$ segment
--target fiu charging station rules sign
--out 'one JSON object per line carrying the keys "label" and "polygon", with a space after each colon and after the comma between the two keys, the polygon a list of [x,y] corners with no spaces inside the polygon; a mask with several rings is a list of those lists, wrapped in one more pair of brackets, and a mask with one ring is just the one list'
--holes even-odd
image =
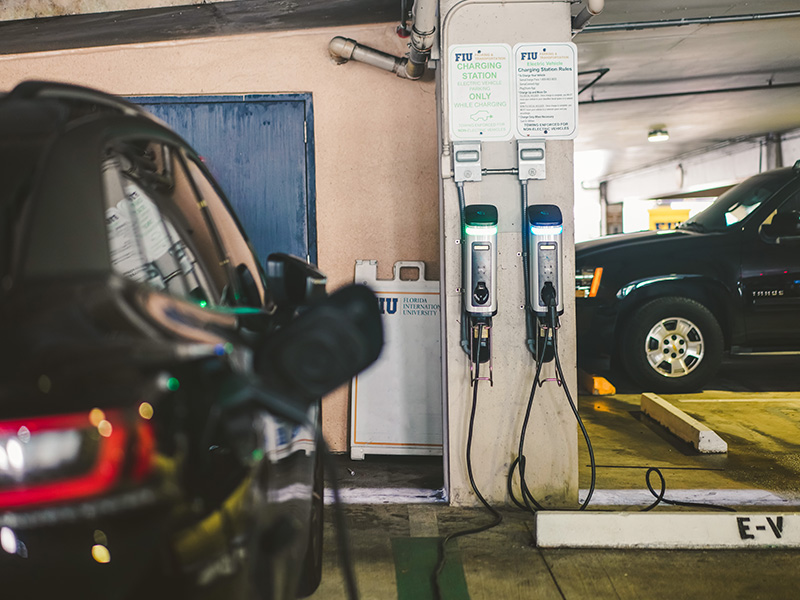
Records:
{"label": "fiu charging station rules sign", "polygon": [[577,62],[576,45],[568,42],[544,44],[519,43],[512,49],[508,44],[471,44],[450,46],[448,66],[450,131],[452,140],[505,140],[513,138],[572,139],[577,136]]}

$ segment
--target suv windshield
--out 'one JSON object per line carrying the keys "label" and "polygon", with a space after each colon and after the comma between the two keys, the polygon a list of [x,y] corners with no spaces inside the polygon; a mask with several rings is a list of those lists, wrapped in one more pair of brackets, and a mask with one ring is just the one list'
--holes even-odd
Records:
{"label": "suv windshield", "polygon": [[710,206],[698,214],[681,224],[678,228],[695,231],[708,232],[723,231],[740,223],[766,200],[773,195],[785,185],[792,175],[791,169],[783,169],[752,177],[724,193]]}

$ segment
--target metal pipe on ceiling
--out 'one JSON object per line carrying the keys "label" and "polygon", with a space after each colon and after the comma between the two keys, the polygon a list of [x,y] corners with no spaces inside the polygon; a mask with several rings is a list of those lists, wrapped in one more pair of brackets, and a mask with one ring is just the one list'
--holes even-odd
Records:
{"label": "metal pipe on ceiling", "polygon": [[725,88],[709,90],[700,90],[694,91],[654,94],[638,96],[619,97],[600,99],[595,99],[580,101],[579,105],[586,105],[628,101],[660,99],[685,96],[694,96],[714,94],[753,91],[759,91],[800,87],[800,82],[791,82],[793,83],[771,84],[733,88]]}
{"label": "metal pipe on ceiling", "polygon": [[611,70],[608,68],[600,68],[602,69],[597,69],[578,72],[578,76],[584,76],[590,74],[595,74],[596,76],[590,82],[579,89],[578,93],[579,95],[597,83],[601,78],[607,74]]}
{"label": "metal pipe on ceiling", "polygon": [[580,31],[584,33],[623,31],[672,27],[740,22],[800,17],[800,11],[788,11],[742,15],[717,16],[669,19],[654,21],[628,22],[608,24],[587,25]]}
{"label": "metal pipe on ceiling", "polygon": [[587,3],[581,11],[572,18],[572,25],[573,34],[577,33],[584,29],[592,17],[593,17],[603,11],[605,0],[588,0]]}
{"label": "metal pipe on ceiling", "polygon": [[436,10],[439,3],[435,0],[416,0],[415,5],[414,23],[412,27],[410,49],[406,70],[406,76],[410,79],[418,79],[424,74],[425,68],[430,56],[435,37],[436,25]]}

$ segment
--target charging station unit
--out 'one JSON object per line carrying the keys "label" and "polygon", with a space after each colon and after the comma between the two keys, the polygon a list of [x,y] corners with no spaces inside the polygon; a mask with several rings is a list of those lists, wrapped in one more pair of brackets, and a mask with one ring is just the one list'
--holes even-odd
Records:
{"label": "charging station unit", "polygon": [[485,318],[493,316],[497,313],[497,208],[491,205],[470,205],[465,208],[464,279],[464,302],[465,310],[472,318]]}
{"label": "charging station unit", "polygon": [[530,309],[539,317],[547,317],[551,307],[555,307],[556,315],[562,315],[564,311],[562,293],[563,272],[561,255],[562,245],[563,220],[560,209],[554,205],[534,205],[527,208],[528,246],[531,254],[528,279]]}
{"label": "charging station unit", "polygon": [[[482,378],[492,383],[493,366],[491,360],[491,334],[492,318],[497,312],[497,222],[498,214],[495,206],[486,204],[465,206],[464,210],[463,283],[464,332],[462,345],[469,355],[471,365],[489,362],[489,375]],[[478,376],[474,376],[472,380],[473,386]]]}

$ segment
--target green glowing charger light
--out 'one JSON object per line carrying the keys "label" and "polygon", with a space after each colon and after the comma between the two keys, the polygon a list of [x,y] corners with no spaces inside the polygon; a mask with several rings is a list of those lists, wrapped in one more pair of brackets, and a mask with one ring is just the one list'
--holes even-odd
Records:
{"label": "green glowing charger light", "polygon": [[468,235],[489,235],[496,234],[498,230],[497,225],[465,225],[465,233]]}

